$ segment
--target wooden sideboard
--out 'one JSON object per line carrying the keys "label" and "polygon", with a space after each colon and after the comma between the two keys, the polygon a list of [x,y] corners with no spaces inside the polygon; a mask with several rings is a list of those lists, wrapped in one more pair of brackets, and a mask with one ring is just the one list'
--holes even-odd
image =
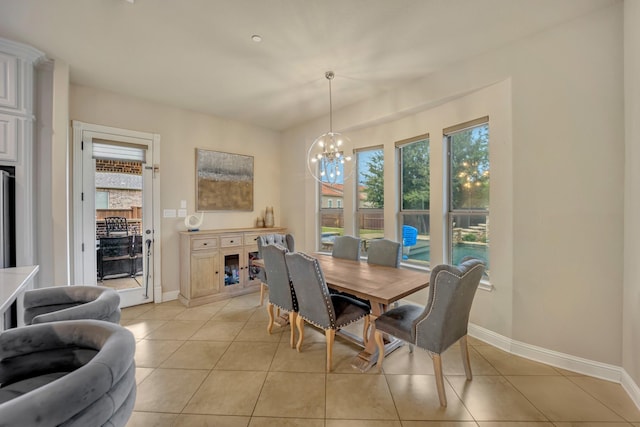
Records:
{"label": "wooden sideboard", "polygon": [[192,232],[180,232],[180,291],[179,300],[188,307],[200,305],[252,292],[257,291],[260,284],[255,267],[251,266],[251,262],[257,255],[257,236],[276,233],[286,233],[286,228],[280,227],[272,228],[246,228],[207,230]]}

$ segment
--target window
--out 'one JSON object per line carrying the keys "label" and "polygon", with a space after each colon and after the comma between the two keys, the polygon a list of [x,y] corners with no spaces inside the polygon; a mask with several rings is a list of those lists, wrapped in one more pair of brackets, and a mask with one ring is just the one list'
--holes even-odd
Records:
{"label": "window", "polygon": [[483,260],[487,266],[485,274],[488,279],[489,265],[489,199],[490,177],[489,150],[489,137],[488,116],[444,130],[445,141],[447,145],[448,163],[448,222],[447,226],[448,262],[456,264],[466,256],[473,256]]}
{"label": "window", "polygon": [[362,249],[366,253],[367,242],[372,239],[384,238],[384,156],[382,147],[361,149],[356,151],[356,168],[357,172],[356,187],[356,217],[357,233],[363,242]]}
{"label": "window", "polygon": [[398,153],[400,180],[400,191],[399,235],[402,239],[403,247],[403,261],[414,264],[428,266],[430,261],[430,217],[429,213],[430,205],[430,166],[429,135],[428,134],[395,143]]}
{"label": "window", "polygon": [[108,191],[104,191],[96,190],[95,195],[95,209],[109,209],[109,193]]}
{"label": "window", "polygon": [[331,251],[333,246],[333,241],[336,236],[344,235],[344,218],[342,206],[344,184],[338,183],[331,185],[327,182],[323,182],[318,184],[320,185],[320,210],[319,214],[320,228],[319,250],[324,251]]}

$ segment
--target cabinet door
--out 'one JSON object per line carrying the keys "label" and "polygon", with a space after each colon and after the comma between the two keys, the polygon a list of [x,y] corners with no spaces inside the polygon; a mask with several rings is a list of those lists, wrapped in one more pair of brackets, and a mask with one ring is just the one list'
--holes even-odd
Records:
{"label": "cabinet door", "polygon": [[220,264],[218,251],[210,252],[194,252],[191,256],[191,298],[195,298],[218,293],[219,291],[220,276],[219,269]]}
{"label": "cabinet door", "polygon": [[0,52],[0,107],[15,109],[18,109],[18,60],[15,56]]}
{"label": "cabinet door", "polygon": [[258,258],[258,250],[257,245],[252,245],[250,246],[245,246],[246,258],[245,258],[247,262],[245,268],[247,280],[245,281],[246,285],[255,285],[260,283],[260,280],[258,276],[259,268],[252,265],[252,261]]}
{"label": "cabinet door", "polygon": [[221,264],[222,276],[220,279],[221,286],[224,290],[229,291],[241,287],[245,281],[244,275],[245,269],[244,253],[242,247],[235,249],[229,249],[222,251],[221,258]]}
{"label": "cabinet door", "polygon": [[19,134],[18,129],[22,120],[18,117],[0,113],[0,160],[9,161],[17,161],[18,145]]}

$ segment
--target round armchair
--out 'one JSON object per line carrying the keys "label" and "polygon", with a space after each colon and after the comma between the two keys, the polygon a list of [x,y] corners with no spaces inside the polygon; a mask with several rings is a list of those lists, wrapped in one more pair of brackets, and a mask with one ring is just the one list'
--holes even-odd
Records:
{"label": "round armchair", "polygon": [[133,410],[136,394],[135,369],[135,340],[132,333],[119,325],[97,320],[74,320],[33,325],[6,330],[0,334],[0,426],[104,426],[125,426]]}
{"label": "round armchair", "polygon": [[120,302],[120,297],[116,291],[110,288],[98,286],[77,286],[60,286],[29,290],[24,293],[24,321],[26,325],[64,320],[91,319],[102,320],[114,323],[119,323],[121,314],[119,306]]}

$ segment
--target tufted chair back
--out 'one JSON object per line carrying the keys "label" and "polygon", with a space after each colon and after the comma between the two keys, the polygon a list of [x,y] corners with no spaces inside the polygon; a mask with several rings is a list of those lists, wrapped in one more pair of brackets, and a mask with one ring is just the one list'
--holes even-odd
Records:
{"label": "tufted chair back", "polygon": [[431,271],[428,301],[422,315],[414,321],[415,344],[419,347],[440,354],[459,339],[467,334],[468,321],[471,307],[475,293],[484,272],[484,263],[477,259],[468,259],[457,266],[447,265],[438,265]]}
{"label": "tufted chair back", "polygon": [[360,245],[361,239],[351,236],[338,236],[334,239],[332,252],[332,256],[337,258],[348,259],[356,261],[359,261],[360,257]]}
{"label": "tufted chair back", "polygon": [[270,245],[276,244],[281,246],[285,248],[290,252],[295,252],[295,246],[294,237],[290,234],[283,234],[273,233],[275,234],[270,234],[258,236],[257,241],[258,250],[258,254],[259,258],[263,258],[262,252],[262,248],[267,245],[272,244]]}
{"label": "tufted chair back", "polygon": [[400,243],[385,239],[370,240],[367,251],[367,260],[369,264],[373,264],[394,267],[396,268],[400,267],[402,255],[402,248]]}

